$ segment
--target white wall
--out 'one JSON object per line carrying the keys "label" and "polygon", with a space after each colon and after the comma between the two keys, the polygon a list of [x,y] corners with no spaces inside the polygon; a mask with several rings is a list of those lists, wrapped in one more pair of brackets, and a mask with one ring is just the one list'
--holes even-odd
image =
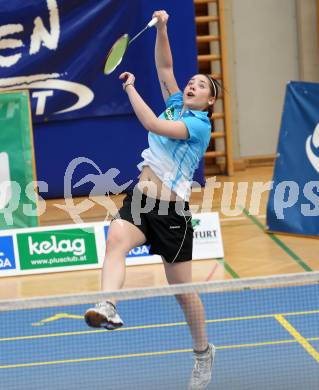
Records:
{"label": "white wall", "polygon": [[298,40],[296,14],[296,0],[232,0],[231,8],[232,18],[232,35],[228,49],[233,51],[230,57],[234,63],[230,64],[232,68],[232,104],[236,106],[233,111],[238,118],[233,118],[236,144],[234,145],[235,157],[241,157],[274,154],[276,150],[286,85],[289,81],[299,79]]}
{"label": "white wall", "polygon": [[298,36],[299,53],[300,75],[300,79],[304,81],[319,82],[319,54],[318,31],[318,21],[317,4],[319,4],[316,0],[296,0],[297,8]]}

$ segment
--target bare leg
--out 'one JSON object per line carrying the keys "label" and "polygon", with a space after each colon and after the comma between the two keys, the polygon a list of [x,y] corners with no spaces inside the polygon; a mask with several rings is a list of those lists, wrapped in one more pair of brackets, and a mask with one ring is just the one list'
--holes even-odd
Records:
{"label": "bare leg", "polygon": [[[106,244],[106,253],[102,273],[102,291],[115,291],[123,287],[125,279],[125,262],[126,254],[133,248],[145,242],[145,236],[136,226],[124,220],[115,220],[111,223]],[[99,328],[103,327],[109,330],[113,330],[122,326],[123,322],[118,313],[115,306],[115,299],[109,299],[105,302],[99,302],[93,307],[88,309],[85,313],[84,317],[87,324],[92,327]]]}
{"label": "bare leg", "polygon": [[[193,340],[193,344],[194,350],[201,351],[207,348],[208,342],[206,330],[204,307],[198,294],[192,293],[190,294],[184,294],[176,295],[176,298],[180,305],[184,313],[187,323],[188,323]],[[192,280],[192,261],[170,264],[164,261],[165,273],[169,284],[190,283]]]}
{"label": "bare leg", "polygon": [[[109,230],[106,245],[106,250],[102,273],[102,291],[115,291],[123,287],[125,279],[125,259],[127,254],[131,249],[144,243],[146,239],[142,231],[132,224],[124,220],[119,219],[112,221]],[[116,302],[110,301],[114,304]]]}

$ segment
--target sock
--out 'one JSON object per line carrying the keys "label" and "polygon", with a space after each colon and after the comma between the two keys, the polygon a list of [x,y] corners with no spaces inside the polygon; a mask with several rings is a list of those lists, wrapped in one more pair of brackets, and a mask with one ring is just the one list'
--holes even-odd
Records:
{"label": "sock", "polygon": [[194,353],[197,354],[201,355],[207,353],[209,349],[209,344],[208,344],[205,350],[200,351],[193,349]]}

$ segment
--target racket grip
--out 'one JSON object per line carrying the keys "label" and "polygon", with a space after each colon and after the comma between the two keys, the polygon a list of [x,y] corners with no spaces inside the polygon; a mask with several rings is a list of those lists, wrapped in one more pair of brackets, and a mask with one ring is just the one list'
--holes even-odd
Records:
{"label": "racket grip", "polygon": [[148,24],[147,26],[149,27],[153,27],[158,21],[158,18],[156,17],[154,17]]}

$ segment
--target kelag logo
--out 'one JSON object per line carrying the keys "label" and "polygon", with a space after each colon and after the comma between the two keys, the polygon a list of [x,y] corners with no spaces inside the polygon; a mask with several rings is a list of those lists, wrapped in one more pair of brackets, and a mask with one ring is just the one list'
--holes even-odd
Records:
{"label": "kelag logo", "polygon": [[94,229],[88,228],[84,230],[80,229],[68,229],[52,231],[17,234],[17,238],[20,257],[20,261],[21,269],[46,268],[50,267],[82,265],[98,263]]}
{"label": "kelag logo", "polygon": [[[128,254],[127,257],[135,257],[150,256],[149,249],[150,251],[150,246],[145,245],[141,245],[143,246],[136,247],[131,250]],[[104,227],[105,239],[107,238],[108,230],[109,226],[106,226]]]}
{"label": "kelag logo", "polygon": [[1,236],[0,239],[0,271],[5,270],[16,269],[15,259],[14,255],[13,240],[11,236]]}

